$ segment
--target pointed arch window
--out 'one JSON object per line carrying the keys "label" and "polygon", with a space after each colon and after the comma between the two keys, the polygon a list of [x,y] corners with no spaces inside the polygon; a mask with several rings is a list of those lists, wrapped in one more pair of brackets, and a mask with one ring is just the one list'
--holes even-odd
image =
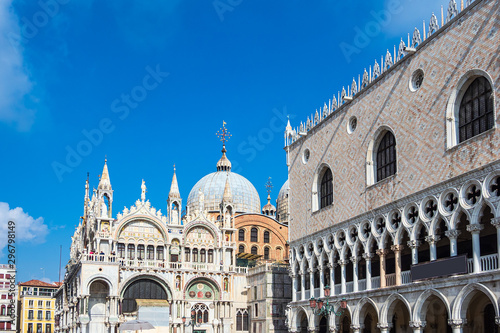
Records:
{"label": "pointed arch window", "polygon": [[238,232],[238,240],[241,241],[245,241],[245,231],[244,229],[240,229]]}
{"label": "pointed arch window", "polygon": [[206,251],[205,249],[201,249],[200,254],[200,262],[201,262],[205,263],[206,261]]}
{"label": "pointed arch window", "polygon": [[209,249],[208,252],[208,263],[213,263],[214,254],[214,250],[213,249]]}
{"label": "pointed arch window", "polygon": [[198,249],[196,248],[194,248],[192,252],[193,262],[198,262]]}
{"label": "pointed arch window", "polygon": [[324,173],[321,180],[320,193],[320,208],[323,208],[328,206],[332,204],[333,200],[333,178],[331,170],[327,168]]}
{"label": "pointed arch window", "polygon": [[376,161],[377,181],[382,180],[395,174],[396,172],[396,143],[394,135],[390,131],[386,131],[379,144],[377,150],[376,157]]}
{"label": "pointed arch window", "polygon": [[251,231],[251,242],[258,242],[258,229],[256,228],[252,228]]}
{"label": "pointed arch window", "polygon": [[494,127],[493,95],[491,86],[488,80],[485,77],[481,76],[477,78],[470,84],[461,100],[459,112],[459,143],[469,139]]}

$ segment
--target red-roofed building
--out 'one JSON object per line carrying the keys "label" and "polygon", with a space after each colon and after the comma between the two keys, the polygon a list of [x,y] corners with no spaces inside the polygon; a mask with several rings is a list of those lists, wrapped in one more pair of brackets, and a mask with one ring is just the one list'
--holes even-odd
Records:
{"label": "red-roofed building", "polygon": [[18,313],[18,322],[19,332],[24,333],[54,333],[54,319],[55,301],[54,296],[55,292],[59,287],[61,283],[49,283],[38,280],[31,280],[23,283],[19,283],[18,288],[19,292]]}

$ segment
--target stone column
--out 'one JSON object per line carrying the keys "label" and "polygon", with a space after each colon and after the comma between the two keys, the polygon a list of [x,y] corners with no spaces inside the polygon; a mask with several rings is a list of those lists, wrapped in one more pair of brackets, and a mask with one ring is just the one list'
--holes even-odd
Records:
{"label": "stone column", "polygon": [[308,271],[309,271],[310,279],[309,283],[310,285],[310,296],[313,297],[314,295],[314,288],[315,290],[314,281],[314,270],[313,268],[309,268]]}
{"label": "stone column", "polygon": [[352,261],[353,265],[353,292],[357,292],[359,288],[358,283],[358,263],[359,261],[357,256],[353,256],[349,259]]}
{"label": "stone column", "polygon": [[301,278],[301,300],[305,300],[305,276],[306,272],[302,271],[300,272]]}
{"label": "stone column", "polygon": [[346,267],[347,261],[345,260],[339,260],[338,263],[341,267],[341,294],[345,294],[346,292]]}
{"label": "stone column", "polygon": [[466,226],[467,230],[467,231],[471,232],[472,236],[473,254],[473,269],[474,273],[478,273],[481,272],[480,253],[480,232],[485,227],[481,224],[471,224]]}
{"label": "stone column", "polygon": [[457,239],[460,234],[460,231],[458,230],[449,230],[445,232],[445,236],[449,238],[450,242],[450,256],[452,257],[457,256],[458,252],[457,251]]}
{"label": "stone column", "polygon": [[320,291],[320,297],[324,297],[324,293],[325,281],[324,277],[325,269],[324,265],[320,265],[322,266],[319,266],[320,276],[320,287],[319,285]]}
{"label": "stone column", "polygon": [[328,263],[328,267],[330,270],[330,282],[329,280],[330,294],[331,296],[335,295],[335,273],[334,269],[336,265],[337,264],[334,264]]}
{"label": "stone column", "polygon": [[297,282],[297,278],[296,274],[290,274],[290,276],[292,280],[293,285],[292,290],[292,302],[293,302],[297,301],[296,297],[297,289],[298,289]]}
{"label": "stone column", "polygon": [[498,262],[500,266],[500,217],[496,217],[491,220],[491,224],[495,227],[496,227],[497,233],[497,250]]}
{"label": "stone column", "polygon": [[463,327],[466,323],[466,320],[464,319],[450,319],[449,318],[448,323],[452,328],[452,332],[455,333],[462,333],[463,331]]}
{"label": "stone column", "polygon": [[386,256],[388,252],[387,250],[383,249],[379,249],[375,252],[379,255],[380,259],[380,288],[382,288],[386,287]]}
{"label": "stone column", "polygon": [[413,331],[413,333],[423,333],[424,331],[425,325],[426,327],[426,323],[424,320],[423,322],[419,321],[411,321],[409,322],[409,326]]}
{"label": "stone column", "polygon": [[83,333],[87,333],[87,323],[81,323],[81,332]]}
{"label": "stone column", "polygon": [[410,240],[412,241],[408,241],[407,244],[411,250],[412,254],[412,264],[414,265],[418,264],[418,247],[420,246],[420,242],[416,240]]}
{"label": "stone column", "polygon": [[437,259],[436,248],[436,244],[440,239],[440,237],[436,235],[434,236],[426,236],[425,239],[429,244],[430,250],[430,261],[434,261]]}
{"label": "stone column", "polygon": [[391,248],[395,255],[395,274],[396,286],[400,286],[402,284],[401,269],[401,252],[404,247],[405,246],[399,245],[392,245]]}
{"label": "stone column", "polygon": [[363,256],[364,260],[365,258],[366,268],[366,290],[370,290],[372,289],[371,278],[372,278],[371,271],[371,259],[373,258],[373,254],[371,253],[364,253]]}

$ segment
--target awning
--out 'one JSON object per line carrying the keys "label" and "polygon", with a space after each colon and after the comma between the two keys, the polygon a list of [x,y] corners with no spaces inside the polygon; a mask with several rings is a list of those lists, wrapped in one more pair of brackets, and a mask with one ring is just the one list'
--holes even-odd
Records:
{"label": "awning", "polygon": [[249,253],[245,253],[241,252],[242,253],[238,253],[237,256],[238,258],[243,259],[254,260],[259,258],[263,256],[261,255],[253,254]]}

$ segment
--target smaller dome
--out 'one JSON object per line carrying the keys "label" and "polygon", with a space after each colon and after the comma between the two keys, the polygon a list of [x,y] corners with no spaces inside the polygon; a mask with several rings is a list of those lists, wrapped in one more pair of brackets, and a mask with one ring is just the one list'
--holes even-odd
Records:
{"label": "smaller dome", "polygon": [[227,157],[226,156],[226,151],[225,146],[223,146],[222,153],[223,153],[220,159],[217,164],[217,171],[230,171],[231,169],[231,163]]}
{"label": "smaller dome", "polygon": [[268,200],[267,204],[263,207],[262,212],[262,214],[269,216],[275,216],[276,211],[276,207],[270,203],[271,198],[269,193],[267,200],[268,198]]}
{"label": "smaller dome", "polygon": [[277,202],[277,210],[276,212],[277,216],[277,220],[282,223],[288,223],[289,215],[289,203],[288,199],[290,187],[289,189],[289,180],[287,180],[282,187],[279,192]]}

